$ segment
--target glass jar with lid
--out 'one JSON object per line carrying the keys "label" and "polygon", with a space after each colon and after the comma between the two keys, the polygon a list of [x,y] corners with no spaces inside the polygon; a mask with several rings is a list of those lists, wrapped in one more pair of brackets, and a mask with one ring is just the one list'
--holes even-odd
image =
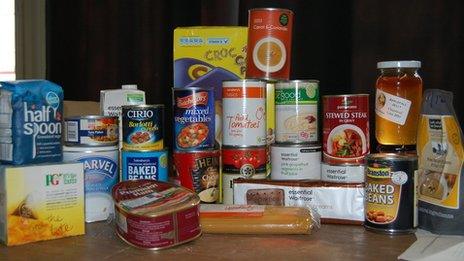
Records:
{"label": "glass jar with lid", "polygon": [[397,150],[402,148],[411,149],[415,149],[418,119],[420,111],[422,95],[423,83],[421,78],[418,73],[418,69],[422,66],[420,61],[384,61],[376,64],[381,73],[376,82],[375,110],[376,114],[375,121],[375,135],[380,147],[389,147]]}

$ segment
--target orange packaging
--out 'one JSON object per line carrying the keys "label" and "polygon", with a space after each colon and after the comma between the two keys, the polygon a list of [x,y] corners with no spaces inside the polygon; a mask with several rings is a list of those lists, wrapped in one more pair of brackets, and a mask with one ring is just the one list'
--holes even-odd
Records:
{"label": "orange packaging", "polygon": [[291,47],[293,20],[293,14],[292,10],[273,8],[249,9],[248,38],[247,63],[246,78],[254,78],[271,79],[288,80],[290,75]]}

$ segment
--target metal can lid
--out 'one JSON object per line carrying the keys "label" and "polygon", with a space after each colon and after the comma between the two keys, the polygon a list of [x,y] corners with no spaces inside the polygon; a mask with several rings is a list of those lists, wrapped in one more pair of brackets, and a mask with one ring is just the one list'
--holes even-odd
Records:
{"label": "metal can lid", "polygon": [[236,80],[226,80],[222,82],[224,88],[225,87],[237,87],[237,85],[241,84],[245,86],[247,85],[245,84],[256,84],[261,85],[264,87],[266,83],[266,81],[265,80],[257,79],[240,79]]}
{"label": "metal can lid", "polygon": [[249,12],[256,11],[279,11],[288,12],[292,14],[293,14],[293,11],[288,9],[280,8],[252,8],[254,9],[250,9]]}
{"label": "metal can lid", "polygon": [[113,116],[95,115],[84,115],[80,116],[76,116],[66,117],[65,116],[64,121],[76,120],[87,119],[111,119],[118,120],[118,116]]}
{"label": "metal can lid", "polygon": [[382,160],[401,161],[417,161],[418,158],[416,154],[408,153],[373,153],[375,154],[370,154],[365,157],[369,161]]}
{"label": "metal can lid", "polygon": [[151,104],[153,105],[148,104],[145,104],[141,105],[123,105],[122,108],[127,109],[138,109],[155,108],[163,108],[165,107],[164,104]]}
{"label": "metal can lid", "polygon": [[63,146],[63,152],[98,152],[111,151],[118,150],[118,146],[88,146],[90,145],[84,146],[65,146],[67,145]]}
{"label": "metal can lid", "polygon": [[271,147],[281,147],[296,148],[300,148],[317,149],[321,149],[321,144],[317,143],[294,143],[286,142],[280,143],[281,142],[277,143],[271,144]]}
{"label": "metal can lid", "polygon": [[340,97],[360,97],[369,96],[369,94],[340,94],[336,95],[324,95],[321,97],[325,98]]}
{"label": "metal can lid", "polygon": [[377,67],[378,69],[397,68],[421,68],[421,62],[419,61],[412,60],[408,61],[385,61],[379,62],[377,63]]}

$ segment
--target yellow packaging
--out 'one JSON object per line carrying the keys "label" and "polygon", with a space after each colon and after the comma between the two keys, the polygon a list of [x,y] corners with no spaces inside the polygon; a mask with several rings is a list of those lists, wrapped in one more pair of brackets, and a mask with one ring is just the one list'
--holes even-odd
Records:
{"label": "yellow packaging", "polygon": [[18,245],[32,242],[85,234],[84,211],[84,180],[82,163],[59,163],[61,164],[18,166],[20,167],[0,166],[0,241],[7,245]]}

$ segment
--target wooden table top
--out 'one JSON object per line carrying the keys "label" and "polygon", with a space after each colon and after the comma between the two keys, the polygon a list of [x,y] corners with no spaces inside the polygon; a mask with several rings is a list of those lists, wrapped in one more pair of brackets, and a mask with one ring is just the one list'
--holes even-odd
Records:
{"label": "wooden table top", "polygon": [[173,248],[157,251],[141,250],[130,246],[121,240],[114,233],[113,224],[102,222],[98,223],[87,224],[87,235],[33,243],[12,247],[0,246],[0,260],[53,260],[57,259],[66,261],[75,260],[147,260],[147,258],[155,258],[159,260],[294,260],[394,260],[416,240],[413,234],[408,235],[390,236],[366,231],[362,226],[336,225],[324,225],[311,235],[262,235],[258,236],[242,235],[221,235],[205,234],[193,241]]}

